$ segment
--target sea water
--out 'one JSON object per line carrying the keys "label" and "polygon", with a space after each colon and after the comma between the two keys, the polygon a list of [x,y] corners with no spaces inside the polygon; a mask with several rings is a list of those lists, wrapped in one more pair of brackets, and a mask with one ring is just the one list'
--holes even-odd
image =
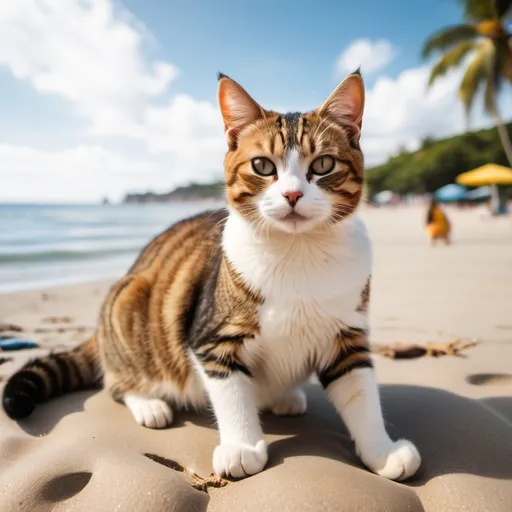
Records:
{"label": "sea water", "polygon": [[47,288],[51,286],[118,278],[123,275],[132,264],[140,250],[156,235],[178,220],[205,210],[219,208],[222,204],[187,203],[160,204],[78,205],[0,205],[0,292]]}

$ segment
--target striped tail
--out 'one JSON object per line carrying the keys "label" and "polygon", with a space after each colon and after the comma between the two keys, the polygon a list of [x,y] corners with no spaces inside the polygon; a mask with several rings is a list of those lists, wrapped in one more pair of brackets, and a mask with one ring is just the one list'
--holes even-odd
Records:
{"label": "striped tail", "polygon": [[50,399],[70,392],[98,387],[101,381],[101,369],[96,341],[94,334],[90,339],[73,350],[53,354],[28,362],[17,372],[10,377],[4,389],[3,398],[3,407],[8,416],[13,419],[22,419],[29,416],[37,405]]}

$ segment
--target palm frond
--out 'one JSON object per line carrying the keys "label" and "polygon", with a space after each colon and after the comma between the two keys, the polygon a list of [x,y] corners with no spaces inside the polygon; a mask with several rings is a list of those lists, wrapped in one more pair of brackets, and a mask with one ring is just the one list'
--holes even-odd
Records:
{"label": "palm frond", "polygon": [[443,55],[440,59],[434,66],[431,71],[428,84],[429,88],[433,84],[435,80],[441,76],[445,75],[448,70],[460,64],[466,55],[477,47],[477,43],[470,41],[465,41]]}
{"label": "palm frond", "polygon": [[512,14],[512,0],[458,0],[464,6],[464,16],[467,21],[478,22],[485,20],[498,19],[505,19]]}
{"label": "palm frond", "polygon": [[492,73],[494,46],[491,41],[485,41],[479,44],[474,58],[468,66],[459,88],[459,96],[464,106],[467,115],[469,115],[475,97],[478,91],[483,85],[492,81],[491,77]]}
{"label": "palm frond", "polygon": [[464,17],[469,21],[479,21],[492,19],[496,19],[497,17],[496,13],[495,0],[460,0],[460,2],[464,8]]}
{"label": "palm frond", "polygon": [[499,92],[504,81],[507,80],[512,83],[512,50],[508,45],[506,41],[493,41],[494,49],[494,53],[492,57],[491,68],[490,72],[496,92]]}
{"label": "palm frond", "polygon": [[496,113],[496,97],[498,92],[495,88],[491,75],[487,76],[485,81],[484,100],[484,105],[486,112],[492,115]]}
{"label": "palm frond", "polygon": [[441,30],[426,40],[422,52],[423,58],[427,58],[435,51],[443,51],[459,43],[471,40],[477,37],[477,32],[475,27],[471,25],[466,25],[461,25],[451,26]]}

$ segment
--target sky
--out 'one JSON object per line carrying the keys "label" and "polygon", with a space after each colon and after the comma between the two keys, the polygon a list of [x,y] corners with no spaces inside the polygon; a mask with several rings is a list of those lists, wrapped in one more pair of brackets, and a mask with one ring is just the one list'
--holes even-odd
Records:
{"label": "sky", "polygon": [[[462,71],[452,71],[427,91],[426,82],[433,62],[420,59],[423,40],[441,27],[460,22],[462,13],[457,0],[364,0],[354,1],[308,0],[107,0],[0,0],[0,202],[94,203],[106,197],[117,202],[126,192],[167,191],[178,185],[222,178],[222,159],[226,149],[216,98],[218,70],[239,81],[262,106],[280,111],[306,111],[319,107],[345,75],[361,65],[367,91],[362,142],[367,168],[381,163],[402,148],[415,149],[424,137],[442,137],[465,131],[465,119],[456,95]],[[471,128],[488,127],[491,123],[478,100],[471,119]],[[512,119],[512,89],[507,88],[500,99],[503,117]]]}

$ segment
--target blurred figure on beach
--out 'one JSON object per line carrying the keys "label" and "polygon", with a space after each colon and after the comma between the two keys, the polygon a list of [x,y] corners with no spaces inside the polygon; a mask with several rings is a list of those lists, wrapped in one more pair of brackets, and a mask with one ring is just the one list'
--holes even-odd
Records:
{"label": "blurred figure on beach", "polygon": [[436,199],[432,198],[428,209],[426,223],[426,229],[432,246],[434,246],[437,240],[440,239],[444,241],[446,245],[450,245],[450,235],[451,227],[447,216],[443,210],[440,207]]}

